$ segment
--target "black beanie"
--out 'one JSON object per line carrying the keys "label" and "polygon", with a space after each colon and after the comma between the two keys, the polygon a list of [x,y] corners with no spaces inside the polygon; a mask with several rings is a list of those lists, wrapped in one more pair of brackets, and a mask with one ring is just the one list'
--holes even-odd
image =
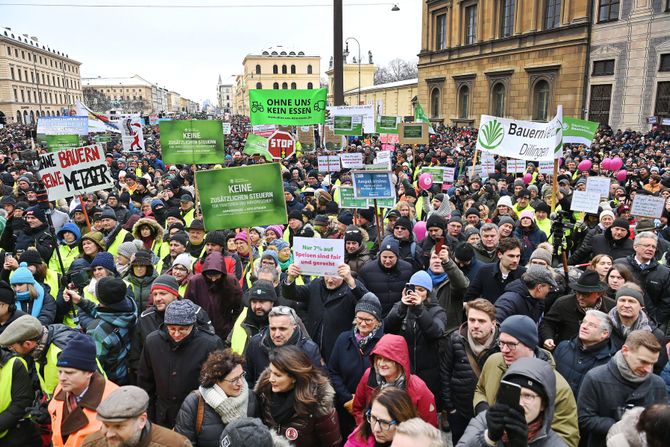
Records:
{"label": "black beanie", "polygon": [[0,302],[5,303],[11,306],[15,305],[16,299],[15,291],[11,287],[6,281],[0,281]]}
{"label": "black beanie", "polygon": [[347,227],[344,238],[344,242],[351,241],[357,242],[360,246],[363,241],[363,235],[361,231],[357,226],[352,225]]}
{"label": "black beanie", "polygon": [[121,278],[103,277],[96,283],[96,297],[104,306],[109,307],[122,302],[126,297],[127,288],[125,283]]}
{"label": "black beanie", "polygon": [[70,339],[65,348],[58,357],[57,366],[76,369],[82,371],[95,372],[97,368],[96,361],[96,347],[93,339],[89,336],[82,333],[75,333]]}
{"label": "black beanie", "polygon": [[446,223],[443,217],[440,216],[435,214],[432,214],[428,219],[426,223],[426,229],[434,228],[436,227],[441,229],[444,230],[446,226]]}
{"label": "black beanie", "polygon": [[546,403],[548,398],[547,394],[543,385],[539,382],[531,378],[521,375],[513,374],[511,375],[506,375],[503,379],[507,381],[518,385],[524,388],[529,389],[537,394],[542,397],[543,401]]}
{"label": "black beanie", "polygon": [[627,219],[622,217],[618,217],[620,218],[615,219],[611,227],[612,228],[616,227],[623,228],[627,230],[631,229],[630,228],[630,225]]}
{"label": "black beanie", "polygon": [[225,248],[226,246],[226,239],[224,233],[218,230],[215,230],[208,233],[205,238],[205,244],[209,243],[212,244],[219,245]]}
{"label": "black beanie", "polygon": [[399,226],[407,229],[411,232],[413,228],[413,224],[412,223],[408,218],[404,217],[399,217],[394,225],[394,228]]}
{"label": "black beanie", "polygon": [[38,265],[44,263],[38,251],[34,249],[29,249],[24,251],[21,255],[19,259],[19,263],[24,262],[29,265]]}
{"label": "black beanie", "polygon": [[289,213],[288,214],[288,219],[289,221],[292,219],[296,219],[302,222],[303,222],[303,219],[301,211],[294,210]]}
{"label": "black beanie", "polygon": [[463,262],[469,262],[475,257],[475,253],[473,248],[471,244],[467,243],[460,243],[456,248],[454,254],[455,258]]}
{"label": "black beanie", "polygon": [[478,216],[479,216],[479,210],[473,206],[466,211],[465,216],[466,217],[470,215],[474,214]]}
{"label": "black beanie", "polygon": [[186,235],[182,232],[178,232],[169,238],[170,242],[175,241],[186,247],[187,245],[188,240]]}

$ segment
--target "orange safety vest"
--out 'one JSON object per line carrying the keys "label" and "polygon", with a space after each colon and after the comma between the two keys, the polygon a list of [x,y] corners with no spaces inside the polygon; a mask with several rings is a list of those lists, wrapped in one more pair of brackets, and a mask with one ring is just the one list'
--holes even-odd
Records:
{"label": "orange safety vest", "polygon": [[[96,412],[86,408],[81,408],[87,418],[89,424],[76,432],[70,434],[66,442],[64,444],[61,433],[61,427],[64,410],[65,401],[61,401],[53,398],[48,406],[48,410],[51,416],[52,422],[52,443],[53,447],[79,447],[85,438],[90,434],[98,432],[102,426],[102,422],[96,419]],[[101,403],[111,392],[119,387],[112,382],[106,379]],[[61,390],[60,383],[56,388],[53,395],[56,396]]]}

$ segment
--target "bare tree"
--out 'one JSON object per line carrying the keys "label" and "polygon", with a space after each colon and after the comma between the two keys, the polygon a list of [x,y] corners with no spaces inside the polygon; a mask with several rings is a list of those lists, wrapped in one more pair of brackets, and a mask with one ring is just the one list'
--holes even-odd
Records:
{"label": "bare tree", "polygon": [[102,93],[94,89],[90,88],[85,88],[83,91],[83,95],[84,103],[92,110],[101,113],[103,113],[111,109],[111,101]]}
{"label": "bare tree", "polygon": [[396,58],[388,63],[386,66],[378,68],[376,72],[375,71],[374,84],[376,85],[410,79],[416,78],[418,75],[417,61],[408,61],[398,58]]}

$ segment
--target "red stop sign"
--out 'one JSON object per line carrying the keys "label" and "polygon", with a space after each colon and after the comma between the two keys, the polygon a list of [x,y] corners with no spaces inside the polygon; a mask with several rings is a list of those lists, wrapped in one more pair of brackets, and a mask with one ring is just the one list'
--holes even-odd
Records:
{"label": "red stop sign", "polygon": [[289,132],[276,130],[268,139],[268,149],[269,151],[275,159],[282,159],[290,157],[295,152],[295,141]]}

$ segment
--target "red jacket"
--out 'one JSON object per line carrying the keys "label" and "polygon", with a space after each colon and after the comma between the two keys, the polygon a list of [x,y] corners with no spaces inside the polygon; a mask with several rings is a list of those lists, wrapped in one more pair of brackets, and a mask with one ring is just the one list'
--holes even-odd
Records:
{"label": "red jacket", "polygon": [[353,404],[354,417],[357,425],[361,423],[363,414],[370,404],[373,395],[378,386],[374,370],[374,355],[379,355],[394,361],[402,366],[405,376],[406,390],[422,419],[436,427],[438,426],[436,405],[434,396],[425,383],[420,377],[411,374],[408,346],[405,340],[401,335],[385,334],[379,341],[371,353],[371,367],[365,371],[357,387]]}

